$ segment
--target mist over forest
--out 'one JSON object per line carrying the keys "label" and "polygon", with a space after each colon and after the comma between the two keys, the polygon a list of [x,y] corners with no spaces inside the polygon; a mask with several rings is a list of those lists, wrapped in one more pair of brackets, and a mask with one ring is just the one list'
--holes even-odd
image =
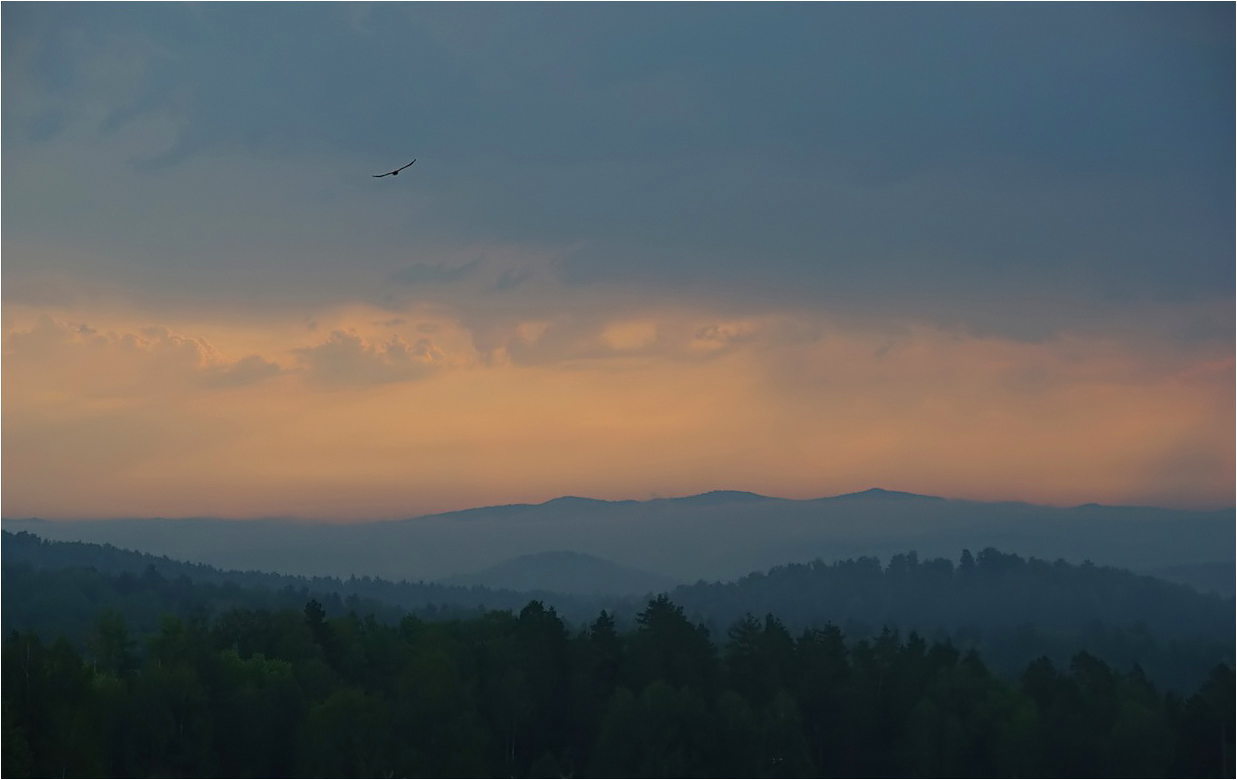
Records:
{"label": "mist over forest", "polygon": [[[782,566],[727,582],[700,582],[642,596],[532,592],[361,577],[343,579],[232,571],[90,543],[53,541],[5,531],[2,545],[6,775],[109,774],[421,775],[690,774],[705,766],[713,776],[813,776],[821,772],[900,774],[976,772],[1004,776],[1026,773],[1224,773],[1232,756],[1234,599],[1120,569],[1022,557],[988,548],[951,559],[904,554]],[[607,562],[560,553],[516,561],[577,569]],[[967,736],[938,734],[931,714],[944,706]],[[730,757],[719,743],[739,737],[752,744]],[[72,734],[59,725],[65,711],[81,711]],[[1198,738],[1197,730],[1220,735],[1219,750]],[[268,736],[259,742],[237,730],[238,722]]]}
{"label": "mist over forest", "polygon": [[6,777],[55,774],[263,776],[738,776],[903,775],[1228,776],[1234,760],[1234,513],[1091,505],[1069,508],[961,501],[877,489],[801,502],[730,490],[652,501],[603,501],[573,497],[390,521],[332,525],[289,520],[151,519],[77,521],[5,520],[0,540]]}
{"label": "mist over forest", "polygon": [[914,549],[921,557],[956,557],[961,549],[981,550],[988,547],[1051,560],[1084,561],[1144,571],[1232,563],[1237,545],[1233,510],[1194,511],[1090,505],[1068,508],[953,500],[877,489],[818,500],[787,500],[737,491],[719,491],[678,499],[611,501],[566,497],[539,504],[487,507],[397,521],[344,524],[301,523],[288,520],[233,521],[208,519],[47,521],[5,519],[2,527],[11,531],[27,530],[52,539],[105,543],[228,569],[253,569],[309,576],[370,576],[391,579],[438,580],[475,574],[519,556],[558,551],[586,554],[683,582],[728,579],[787,563],[866,556],[888,557]]}

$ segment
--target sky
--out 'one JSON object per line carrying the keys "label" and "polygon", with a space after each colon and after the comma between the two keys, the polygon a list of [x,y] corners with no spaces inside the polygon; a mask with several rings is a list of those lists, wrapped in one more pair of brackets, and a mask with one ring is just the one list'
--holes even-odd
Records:
{"label": "sky", "polygon": [[[1233,4],[313,4],[6,3],[2,6],[2,511],[5,517],[278,516],[351,521],[576,495],[640,500],[727,488],[802,499],[878,487],[968,499],[1218,508],[1235,504],[1234,11]],[[400,176],[372,177],[416,159]]]}

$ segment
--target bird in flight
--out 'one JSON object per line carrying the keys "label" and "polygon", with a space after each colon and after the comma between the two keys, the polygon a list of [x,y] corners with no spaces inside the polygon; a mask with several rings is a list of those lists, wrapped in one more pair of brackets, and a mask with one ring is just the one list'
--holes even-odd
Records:
{"label": "bird in flight", "polygon": [[379,178],[387,176],[398,175],[400,171],[404,170],[412,165],[416,162],[416,158],[414,160],[406,165],[386,173],[373,175],[374,178]]}

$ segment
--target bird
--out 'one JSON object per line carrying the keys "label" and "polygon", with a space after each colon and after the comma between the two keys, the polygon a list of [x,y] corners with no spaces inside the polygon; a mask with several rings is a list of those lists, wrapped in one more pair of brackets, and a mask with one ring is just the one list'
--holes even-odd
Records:
{"label": "bird", "polygon": [[409,167],[417,161],[414,157],[414,160],[406,165],[386,173],[371,175],[375,178],[379,178],[387,176],[398,175],[400,171],[401,171]]}

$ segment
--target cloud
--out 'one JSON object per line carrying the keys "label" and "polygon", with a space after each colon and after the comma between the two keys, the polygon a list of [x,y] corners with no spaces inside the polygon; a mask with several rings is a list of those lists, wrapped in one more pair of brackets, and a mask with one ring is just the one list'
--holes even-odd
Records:
{"label": "cloud", "polygon": [[430,263],[413,264],[391,274],[390,280],[398,283],[411,285],[451,283],[469,277],[478,269],[481,263],[481,258],[459,265],[450,266],[446,263],[428,264]]}
{"label": "cloud", "polygon": [[[4,343],[4,511],[24,514],[301,515],[320,517],[398,517],[425,511],[575,493],[609,498],[688,493],[736,485],[768,494],[805,497],[839,493],[877,483],[925,493],[1067,504],[1091,501],[1202,506],[1231,502],[1233,362],[1228,345],[1122,342],[1083,336],[1028,342],[919,325],[873,326],[786,313],[744,318],[717,312],[627,309],[559,319],[492,318],[494,360],[486,362],[471,350],[476,334],[463,321],[415,310],[393,318],[364,308],[316,314],[328,336],[304,347],[304,316],[242,326],[231,319],[143,329],[92,318],[39,317],[11,330]],[[298,366],[279,371],[269,356],[291,354]]]}
{"label": "cloud", "polygon": [[[369,37],[350,31],[357,10],[273,8],[242,14],[228,8],[120,12],[106,6],[59,11],[5,10],[6,123],[60,130],[35,143],[23,132],[5,133],[6,237],[6,280],[18,291],[35,274],[62,270],[111,280],[139,295],[266,307],[473,296],[536,291],[549,270],[573,289],[630,290],[701,306],[742,299],[754,314],[791,307],[884,314],[1026,338],[1048,338],[1082,320],[1111,322],[1127,302],[1231,300],[1232,196],[1231,161],[1230,43],[1213,33],[1220,10],[1004,10],[984,14],[925,8],[909,23],[882,10],[800,9],[787,16],[755,10],[610,10],[598,15],[524,8],[480,17],[463,9],[372,9]],[[421,155],[415,178],[375,189],[370,165],[405,154],[410,127]],[[552,263],[506,262],[480,247],[547,247],[564,255]],[[148,176],[131,170],[135,158],[178,162]],[[35,257],[9,248],[18,241],[60,249]],[[970,35],[1002,46],[970,47]]]}
{"label": "cloud", "polygon": [[352,387],[408,381],[427,377],[443,359],[443,355],[428,338],[419,338],[411,345],[399,336],[393,336],[384,342],[366,340],[356,334],[335,330],[327,340],[315,346],[292,350],[315,383],[335,387]]}
{"label": "cloud", "polygon": [[213,366],[206,369],[204,381],[208,386],[227,387],[238,387],[256,383],[283,373],[280,366],[257,355],[249,355],[233,363],[221,366]]}
{"label": "cloud", "polygon": [[6,364],[5,385],[11,391],[23,395],[67,391],[71,385],[77,392],[96,397],[147,397],[152,395],[170,397],[197,390],[240,387],[260,383],[283,372],[277,364],[256,354],[229,361],[204,339],[176,334],[163,327],[147,327],[128,332],[101,332],[85,324],[70,324],[44,314],[30,327],[12,331],[4,341]]}
{"label": "cloud", "polygon": [[514,289],[532,278],[534,274],[531,270],[523,269],[507,269],[501,273],[494,286],[496,290],[504,291]]}
{"label": "cloud", "polygon": [[471,315],[461,320],[474,332],[474,342],[481,353],[500,350],[517,365],[554,365],[583,361],[620,364],[629,359],[660,360],[685,363],[716,359],[744,347],[775,348],[801,340],[804,323],[795,318],[777,314],[743,317],[720,316],[706,311],[628,310],[598,305],[594,312],[574,311],[543,319],[530,317],[509,319]]}
{"label": "cloud", "polygon": [[[1231,496],[1233,308],[1232,6],[841,6],[508,6],[157,5],[20,3],[3,5],[5,429],[36,419],[57,446],[24,460],[39,430],[5,451],[6,497],[47,464],[73,461],[82,507],[97,497],[209,508],[238,485],[236,512],[351,505],[395,508],[433,492],[446,503],[595,490],[617,496],[736,486],[803,496],[874,484],[967,495],[982,478],[1005,497],[1094,500],[1167,490],[1155,473],[1175,474],[1174,495]],[[132,448],[141,477],[109,467],[109,441],[148,422],[186,436],[149,435]],[[240,432],[200,457],[175,447],[227,422]],[[369,175],[414,155],[416,175],[378,183]],[[78,500],[44,479],[42,500]],[[408,463],[424,470],[424,483],[405,484]],[[75,442],[99,458],[72,461]]]}

